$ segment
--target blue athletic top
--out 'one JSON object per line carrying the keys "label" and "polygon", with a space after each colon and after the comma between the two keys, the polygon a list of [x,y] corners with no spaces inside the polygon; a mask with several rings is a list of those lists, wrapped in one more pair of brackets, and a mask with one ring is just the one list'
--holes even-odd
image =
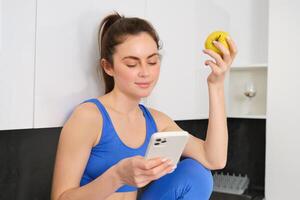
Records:
{"label": "blue athletic top", "polygon": [[[92,98],[85,101],[83,103],[87,102],[91,102],[97,105],[98,108],[102,115],[103,121],[102,132],[100,140],[98,144],[91,149],[91,153],[82,177],[80,183],[80,187],[90,182],[95,179],[116,163],[125,158],[130,157],[137,155],[145,156],[147,146],[150,140],[151,135],[157,131],[157,127],[153,118],[149,111],[146,107],[141,104],[138,105],[142,111],[146,121],[146,137],[144,142],[141,146],[137,148],[133,148],[129,147],[122,142],[113,126],[111,119],[108,113],[102,103],[96,98]],[[137,189],[135,186],[125,185],[121,187],[115,192],[123,192],[136,191]]]}

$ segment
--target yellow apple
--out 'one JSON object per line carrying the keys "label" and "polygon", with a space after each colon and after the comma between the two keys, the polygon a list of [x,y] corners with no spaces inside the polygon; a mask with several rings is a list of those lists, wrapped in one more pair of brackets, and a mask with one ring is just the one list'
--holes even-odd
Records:
{"label": "yellow apple", "polygon": [[214,31],[216,32],[212,32],[207,38],[205,42],[205,47],[206,49],[210,49],[219,54],[222,55],[222,53],[213,43],[213,41],[217,41],[222,43],[227,49],[229,49],[228,42],[227,44],[226,38],[229,34],[227,32],[221,31]]}

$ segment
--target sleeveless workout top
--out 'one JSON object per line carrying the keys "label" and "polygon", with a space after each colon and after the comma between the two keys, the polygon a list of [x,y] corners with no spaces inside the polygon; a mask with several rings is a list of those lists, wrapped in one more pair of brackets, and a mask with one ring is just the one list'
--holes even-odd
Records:
{"label": "sleeveless workout top", "polygon": [[[144,142],[141,146],[137,148],[133,148],[129,147],[122,142],[113,126],[111,119],[108,113],[102,103],[96,98],[92,98],[85,101],[82,103],[89,102],[95,103],[102,115],[103,121],[102,132],[100,140],[98,144],[92,148],[87,164],[80,182],[80,187],[90,182],[95,179],[116,163],[125,158],[130,157],[137,155],[145,156],[147,146],[150,140],[151,135],[157,131],[157,127],[153,118],[149,111],[146,107],[141,104],[138,105],[142,111],[145,118],[146,124],[146,136]],[[137,187],[132,186],[128,185],[124,185],[115,192],[123,192],[136,191]]]}

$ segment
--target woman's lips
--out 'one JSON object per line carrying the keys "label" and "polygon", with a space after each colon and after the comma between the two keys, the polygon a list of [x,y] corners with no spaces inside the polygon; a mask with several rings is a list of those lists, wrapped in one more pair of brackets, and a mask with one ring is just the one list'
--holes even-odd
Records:
{"label": "woman's lips", "polygon": [[144,88],[148,88],[150,86],[150,82],[143,82],[139,83],[134,83],[137,84],[139,87]]}

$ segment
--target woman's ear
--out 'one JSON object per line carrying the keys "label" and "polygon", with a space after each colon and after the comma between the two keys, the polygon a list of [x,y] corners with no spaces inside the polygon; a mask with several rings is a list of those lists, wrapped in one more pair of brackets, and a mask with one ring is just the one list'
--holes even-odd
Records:
{"label": "woman's ear", "polygon": [[100,65],[103,69],[108,75],[113,77],[114,73],[112,65],[105,59],[103,57],[100,61]]}

